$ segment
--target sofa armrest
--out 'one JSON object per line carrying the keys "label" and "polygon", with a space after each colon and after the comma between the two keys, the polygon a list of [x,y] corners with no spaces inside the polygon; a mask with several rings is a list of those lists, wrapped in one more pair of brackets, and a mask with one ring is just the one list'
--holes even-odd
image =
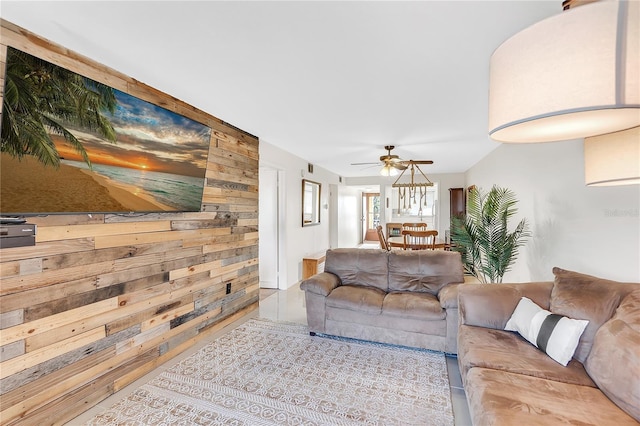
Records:
{"label": "sofa armrest", "polygon": [[458,287],[460,284],[455,283],[453,284],[449,284],[440,289],[437,296],[441,306],[443,309],[458,308]]}
{"label": "sofa armrest", "polygon": [[458,305],[461,324],[502,330],[511,316],[522,296],[527,297],[544,309],[549,309],[550,297],[554,282],[530,282],[515,284],[462,284],[458,286]]}
{"label": "sofa armrest", "polygon": [[327,272],[322,272],[317,274],[316,274],[305,280],[300,284],[300,288],[304,291],[306,291],[326,297],[339,285],[341,281],[339,277],[334,274]]}

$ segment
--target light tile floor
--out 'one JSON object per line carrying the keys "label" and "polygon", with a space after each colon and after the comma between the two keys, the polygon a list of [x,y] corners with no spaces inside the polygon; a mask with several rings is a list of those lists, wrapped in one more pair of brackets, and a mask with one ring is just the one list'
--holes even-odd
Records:
{"label": "light tile floor", "polygon": [[[195,352],[216,338],[241,324],[250,318],[258,317],[275,321],[282,321],[306,324],[306,315],[304,293],[297,284],[285,291],[261,289],[260,294],[260,301],[259,310],[230,325],[221,331],[202,341],[175,358],[159,367],[108,398],[68,423],[71,426],[81,425],[131,393],[136,389],[169,368]],[[455,426],[466,426],[471,424],[466,397],[462,385],[457,359],[453,356],[446,357],[455,422]]]}

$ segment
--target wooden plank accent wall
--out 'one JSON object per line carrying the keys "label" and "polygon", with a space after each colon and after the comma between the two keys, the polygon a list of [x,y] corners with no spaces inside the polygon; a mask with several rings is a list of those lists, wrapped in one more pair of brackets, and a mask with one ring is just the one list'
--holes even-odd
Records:
{"label": "wooden plank accent wall", "polygon": [[[69,420],[217,330],[257,308],[259,287],[258,266],[258,139],[191,106],[3,20],[0,35],[0,83],[3,88],[7,45],[14,47],[201,122],[212,129],[202,212],[196,213],[54,215],[28,218],[37,225],[36,246],[0,249],[0,423],[8,425],[21,422],[59,424]],[[227,283],[231,283],[231,294],[226,294]]]}

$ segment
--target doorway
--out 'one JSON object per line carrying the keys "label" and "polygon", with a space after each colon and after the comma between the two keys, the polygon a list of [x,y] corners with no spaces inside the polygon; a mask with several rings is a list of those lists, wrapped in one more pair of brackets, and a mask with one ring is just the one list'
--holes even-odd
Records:
{"label": "doorway", "polygon": [[368,241],[377,242],[378,238],[376,228],[380,223],[380,193],[363,193],[363,200],[362,204],[363,212],[363,241]]}

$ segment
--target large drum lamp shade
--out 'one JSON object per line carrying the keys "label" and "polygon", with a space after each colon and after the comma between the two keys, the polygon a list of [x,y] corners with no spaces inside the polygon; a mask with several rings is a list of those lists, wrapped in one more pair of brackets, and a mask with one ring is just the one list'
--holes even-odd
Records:
{"label": "large drum lamp shade", "polygon": [[489,133],[492,139],[502,142],[544,142],[574,139],[614,132],[640,125],[640,1],[601,0],[597,2],[568,10],[531,26],[507,40],[492,54],[490,68],[489,116]]}
{"label": "large drum lamp shade", "polygon": [[585,138],[584,145],[585,169],[585,181],[588,186],[608,186],[617,185],[640,184],[640,127],[634,128],[608,134]]}

